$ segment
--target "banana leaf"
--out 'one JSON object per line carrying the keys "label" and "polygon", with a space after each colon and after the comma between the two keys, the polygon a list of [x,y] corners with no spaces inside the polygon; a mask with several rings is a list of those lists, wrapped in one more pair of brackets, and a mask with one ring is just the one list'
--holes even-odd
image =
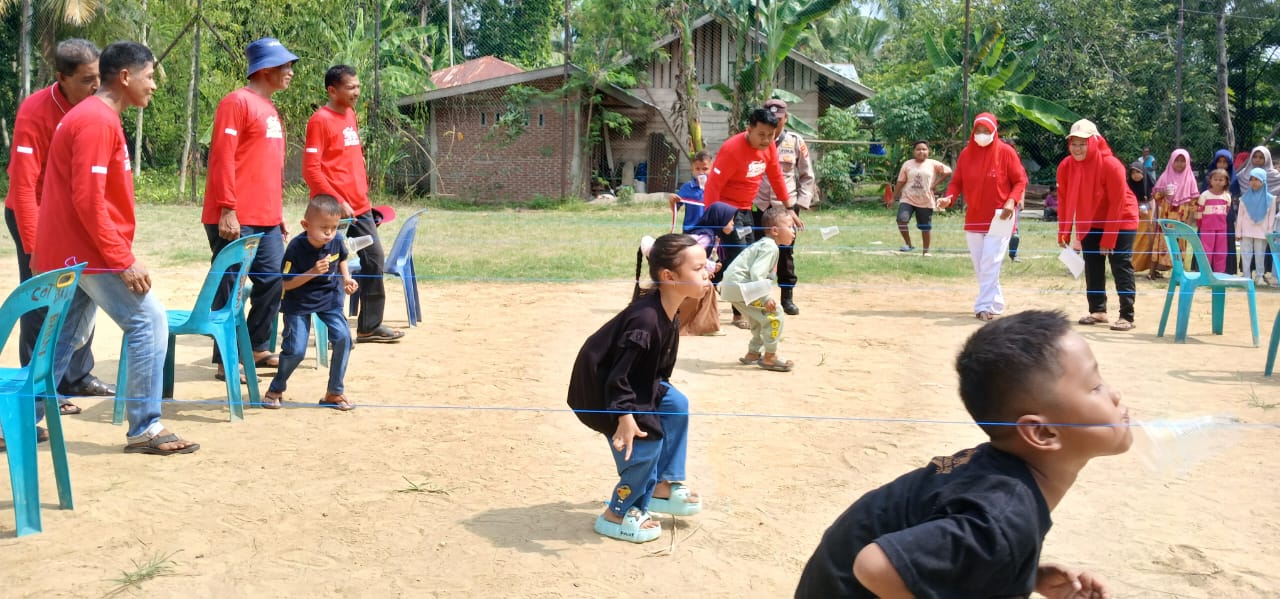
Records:
{"label": "banana leaf", "polygon": [[1062,121],[1073,122],[1081,117],[1069,109],[1055,102],[1039,97],[1010,92],[1003,95],[1009,106],[1015,110],[1019,115],[1035,123],[1045,129],[1057,135],[1064,135],[1066,131],[1061,124]]}

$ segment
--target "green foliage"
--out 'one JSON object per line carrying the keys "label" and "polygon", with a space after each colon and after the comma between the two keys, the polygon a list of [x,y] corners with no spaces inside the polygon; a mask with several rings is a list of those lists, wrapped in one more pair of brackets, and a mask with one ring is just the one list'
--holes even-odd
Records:
{"label": "green foliage", "polygon": [[456,4],[468,6],[463,11],[472,17],[466,19],[467,38],[470,43],[467,53],[468,58],[492,55],[527,69],[534,69],[554,64],[552,58],[552,34],[563,26],[563,0],[473,0],[467,3],[460,0]]}

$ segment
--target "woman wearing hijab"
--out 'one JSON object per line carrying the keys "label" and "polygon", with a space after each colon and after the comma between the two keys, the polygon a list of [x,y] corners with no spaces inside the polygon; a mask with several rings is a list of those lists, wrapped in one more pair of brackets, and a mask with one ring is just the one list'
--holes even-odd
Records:
{"label": "woman wearing hijab", "polygon": [[[687,230],[708,251],[707,269],[719,268],[711,274],[713,281],[718,284],[722,276],[723,266],[723,243],[733,243],[733,221],[738,209],[723,202],[715,202],[705,208],[701,218]],[[712,336],[721,335],[719,323],[719,314],[716,288],[710,285],[703,297],[696,299],[686,299],[676,311],[680,325],[679,335],[705,335]]]}
{"label": "woman wearing hijab", "polygon": [[[1178,220],[1194,228],[1197,202],[1200,194],[1200,190],[1191,168],[1191,158],[1187,150],[1179,148],[1173,152],[1164,171],[1157,180],[1154,189],[1154,200],[1158,207],[1158,218],[1163,219]],[[1190,269],[1184,241],[1179,241],[1178,256],[1183,262],[1186,268]],[[1148,276],[1153,279],[1161,278],[1156,269]],[[1165,246],[1162,240],[1161,247]]]}
{"label": "woman wearing hijab", "polygon": [[989,234],[994,219],[1009,220],[1021,204],[1028,180],[1018,155],[1012,146],[999,140],[997,118],[989,113],[981,113],[975,118],[969,142],[960,154],[945,196],[939,200],[939,208],[946,208],[955,196],[962,195],[966,203],[965,224],[966,239],[979,285],[979,292],[974,304],[975,317],[988,322],[1003,312],[1006,306],[999,283],[1000,269],[1011,238],[1006,234]]}
{"label": "woman wearing hijab", "polygon": [[[1089,314],[1077,321],[1082,325],[1107,324],[1106,264],[1109,260],[1119,300],[1119,317],[1110,328],[1117,331],[1133,330],[1134,324],[1135,287],[1133,269],[1130,259],[1138,227],[1139,211],[1137,199],[1126,183],[1126,168],[1113,154],[1108,144],[1091,121],[1083,119],[1074,123],[1067,137],[1069,154],[1057,167],[1060,212],[1058,242],[1060,246],[1083,250]],[[1074,239],[1072,235],[1073,223],[1076,229]]]}
{"label": "woman wearing hijab", "polygon": [[[1248,184],[1247,179],[1252,168],[1262,168],[1266,174],[1265,186],[1268,192],[1274,196],[1280,196],[1280,171],[1275,168],[1270,150],[1266,146],[1258,145],[1251,150],[1249,160],[1243,169],[1238,173],[1239,183],[1243,189]],[[1266,270],[1272,272],[1276,279],[1280,278],[1280,265],[1273,264],[1270,253],[1266,254]],[[1280,279],[1276,282],[1280,285]]]}
{"label": "woman wearing hijab", "polygon": [[1150,269],[1157,261],[1164,260],[1164,269],[1169,267],[1168,257],[1163,245],[1157,245],[1163,234],[1156,220],[1156,211],[1151,200],[1154,186],[1154,179],[1148,176],[1141,160],[1136,160],[1129,165],[1126,178],[1126,183],[1139,205],[1139,221],[1137,234],[1131,259],[1131,264],[1136,273]]}
{"label": "woman wearing hijab", "polygon": [[1237,231],[1240,233],[1244,276],[1253,279],[1256,272],[1258,286],[1264,284],[1266,270],[1264,257],[1268,255],[1266,236],[1273,231],[1276,214],[1276,195],[1269,193],[1266,186],[1267,174],[1264,168],[1254,166],[1240,182],[1243,192],[1241,196],[1241,208],[1238,215]]}
{"label": "woman wearing hijab", "polygon": [[1225,268],[1221,271],[1226,274],[1235,274],[1237,270],[1238,259],[1236,249],[1236,229],[1237,213],[1241,191],[1237,181],[1236,170],[1233,166],[1233,158],[1229,149],[1219,149],[1205,169],[1201,183],[1201,189],[1210,189],[1209,175],[1215,170],[1220,169],[1228,173],[1229,177],[1228,191],[1232,199],[1227,215],[1226,248]]}

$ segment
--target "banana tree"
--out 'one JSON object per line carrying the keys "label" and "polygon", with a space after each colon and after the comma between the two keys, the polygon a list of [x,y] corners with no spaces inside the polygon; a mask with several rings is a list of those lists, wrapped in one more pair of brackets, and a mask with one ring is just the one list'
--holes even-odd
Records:
{"label": "banana tree", "polygon": [[[64,0],[43,2],[37,7],[34,0],[21,0],[20,5],[21,15],[19,63],[19,69],[21,84],[21,97],[28,95],[31,89],[31,72],[33,67],[32,50],[32,33],[34,17],[38,14],[45,23],[45,41],[51,48],[56,36],[57,25],[61,23],[77,26],[84,26],[93,19],[98,9],[99,0]],[[7,15],[9,10],[19,4],[18,0],[0,0],[0,17]]]}
{"label": "banana tree", "polygon": [[[1047,40],[1045,36],[1017,44],[1010,44],[1000,25],[992,25],[973,32],[970,41],[970,73],[975,89],[970,94],[993,97],[999,105],[1006,106],[1018,115],[1057,135],[1065,134],[1064,122],[1071,122],[1080,118],[1076,113],[1052,100],[1021,93],[1034,80],[1036,73],[1031,64],[1039,55]],[[935,72],[963,66],[964,36],[951,27],[939,38],[927,33],[924,40],[926,54]]]}
{"label": "banana tree", "polygon": [[745,129],[751,108],[760,105],[769,97],[781,97],[776,90],[777,76],[784,62],[810,23],[823,17],[842,4],[842,0],[721,0],[712,12],[722,21],[733,48],[735,69],[728,84],[718,83],[709,87],[721,94],[727,103],[709,103],[705,105],[715,109],[726,109],[732,116],[730,120],[731,129],[738,131]]}

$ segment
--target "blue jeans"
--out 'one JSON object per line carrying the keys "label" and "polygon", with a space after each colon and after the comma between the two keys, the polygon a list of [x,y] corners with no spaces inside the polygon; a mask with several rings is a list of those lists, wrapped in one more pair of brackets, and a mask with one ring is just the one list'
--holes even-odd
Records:
{"label": "blue jeans", "polygon": [[[311,313],[283,314],[284,330],[278,369],[269,386],[269,391],[283,393],[287,387],[287,381],[304,358],[311,326]],[[346,318],[343,313],[343,308],[340,306],[334,309],[315,313],[327,328],[332,349],[327,393],[341,395],[344,391],[344,378],[352,342]]]}
{"label": "blue jeans", "polygon": [[[247,225],[240,225],[241,235],[245,237],[263,233],[254,259],[250,266],[248,276],[252,286],[249,297],[249,308],[246,321],[254,352],[266,351],[270,345],[271,328],[278,316],[283,290],[283,280],[281,274],[284,250],[283,238],[279,226],[264,227]],[[214,257],[231,242],[220,237],[217,225],[204,225]],[[233,283],[232,277],[226,276],[218,289],[212,306],[215,310],[224,306]],[[215,364],[220,363],[221,358],[215,347],[212,358]]]}
{"label": "blue jeans", "polygon": [[687,397],[668,383],[662,383],[667,390],[660,403],[658,409],[663,430],[663,438],[656,440],[644,440],[638,438],[634,441],[630,460],[625,460],[626,450],[614,451],[610,435],[606,435],[620,478],[612,493],[608,509],[617,515],[624,516],[633,506],[645,512],[658,481],[684,481],[689,418]]}
{"label": "blue jeans", "polygon": [[117,273],[83,275],[79,282],[79,290],[73,299],[57,344],[58,350],[55,360],[55,376],[60,380],[68,368],[74,351],[86,344],[93,330],[96,310],[100,308],[122,329],[127,345],[126,359],[128,371],[127,384],[123,389],[129,424],[127,436],[132,439],[145,434],[154,434],[160,432],[161,398],[168,343],[167,312],[153,292],[139,295],[130,290]]}

